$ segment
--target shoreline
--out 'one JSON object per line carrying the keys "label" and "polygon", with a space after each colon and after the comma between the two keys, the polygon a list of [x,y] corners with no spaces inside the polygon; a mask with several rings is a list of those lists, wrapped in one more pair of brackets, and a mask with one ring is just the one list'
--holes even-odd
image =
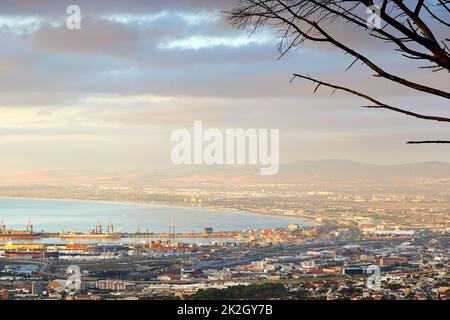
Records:
{"label": "shoreline", "polygon": [[71,198],[57,198],[29,197],[31,196],[23,197],[0,196],[0,200],[23,200],[46,201],[76,202],[87,202],[105,204],[125,205],[158,207],[179,209],[192,210],[198,210],[215,212],[229,214],[240,214],[238,213],[257,216],[269,216],[287,219],[288,220],[299,220],[305,224],[299,227],[310,227],[320,225],[320,223],[311,218],[305,218],[301,216],[293,216],[274,214],[263,213],[252,211],[246,211],[229,208],[218,208],[205,206],[203,207],[186,206],[156,202],[139,202],[128,200],[122,200],[118,201],[110,200],[85,199]]}

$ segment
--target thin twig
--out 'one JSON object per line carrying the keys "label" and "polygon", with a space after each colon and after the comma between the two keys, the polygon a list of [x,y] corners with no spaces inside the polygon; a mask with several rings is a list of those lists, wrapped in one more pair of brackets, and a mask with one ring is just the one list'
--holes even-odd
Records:
{"label": "thin twig", "polygon": [[375,104],[374,106],[362,106],[368,108],[377,108],[386,109],[421,119],[428,120],[444,122],[450,122],[450,118],[444,117],[424,115],[407,110],[396,107],[391,106],[381,102],[365,94],[352,89],[341,86],[336,85],[319,80],[311,77],[307,75],[294,74],[291,81],[297,77],[311,81],[318,85],[315,90],[316,92],[318,88],[321,85],[338,90],[344,91],[360,97],[365,99]]}
{"label": "thin twig", "polygon": [[434,140],[436,141],[431,140],[429,141],[408,141],[407,144],[450,144],[450,141],[442,140]]}

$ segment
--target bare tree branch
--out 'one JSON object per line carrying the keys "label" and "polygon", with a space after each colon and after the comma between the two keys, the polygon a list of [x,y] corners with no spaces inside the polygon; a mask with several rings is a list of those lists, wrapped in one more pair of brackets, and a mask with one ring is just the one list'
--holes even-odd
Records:
{"label": "bare tree branch", "polygon": [[440,140],[432,140],[428,141],[408,141],[407,144],[450,144],[450,141]]}
{"label": "bare tree branch", "polygon": [[[239,4],[228,15],[228,20],[238,29],[251,28],[252,32],[267,25],[273,27],[282,32],[279,48],[282,57],[296,46],[303,45],[306,41],[327,43],[343,51],[354,58],[346,70],[350,69],[358,60],[375,72],[373,76],[385,79],[419,92],[450,100],[450,92],[437,87],[402,77],[386,69],[350,44],[345,43],[336,36],[330,26],[341,21],[367,32],[368,36],[395,45],[394,50],[399,52],[402,58],[429,61],[418,70],[427,70],[433,72],[446,71],[450,72],[450,50],[447,44],[450,41],[448,37],[443,36],[442,29],[436,29],[436,24],[441,25],[446,31],[450,24],[450,13],[449,0],[419,0],[408,2],[401,0],[383,0],[381,6],[377,8],[383,24],[375,29],[369,25],[367,12],[374,11],[375,2],[371,0],[240,0]],[[424,120],[443,122],[450,122],[450,118],[446,117],[428,115],[392,106],[353,89],[329,83],[303,75],[295,74],[293,78],[302,78],[316,83],[315,92],[322,86],[347,92],[370,101],[373,105],[364,107],[371,108],[386,109],[409,116]],[[450,106],[447,102],[443,105]]]}
{"label": "bare tree branch", "polygon": [[420,119],[436,121],[445,122],[450,122],[450,118],[434,116],[425,115],[413,112],[399,108],[388,105],[377,100],[367,95],[352,89],[341,86],[336,85],[319,80],[306,75],[294,74],[292,77],[305,79],[313,82],[317,84],[316,88],[313,93],[315,93],[321,85],[337,90],[344,91],[363,98],[375,104],[376,105],[370,106],[362,106],[366,108],[387,109],[396,112],[400,113]]}

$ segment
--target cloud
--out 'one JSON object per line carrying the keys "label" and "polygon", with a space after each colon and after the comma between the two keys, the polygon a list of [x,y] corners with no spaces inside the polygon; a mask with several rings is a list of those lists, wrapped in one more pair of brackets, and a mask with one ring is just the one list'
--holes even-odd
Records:
{"label": "cloud", "polygon": [[259,35],[252,37],[244,35],[232,37],[196,36],[191,36],[185,39],[181,39],[171,40],[165,43],[162,43],[158,46],[163,49],[192,49],[196,50],[201,49],[219,47],[229,47],[234,48],[246,46],[251,45],[259,45],[269,43],[274,43],[274,37],[267,35],[263,35],[259,34]]}
{"label": "cloud", "polygon": [[136,49],[134,46],[138,40],[138,32],[134,29],[122,24],[116,23],[101,19],[87,18],[83,20],[83,30],[70,30],[64,25],[56,27],[46,24],[42,25],[39,29],[33,36],[32,41],[33,47],[42,50],[60,51],[72,53],[83,52],[95,53],[96,52],[107,52],[112,55],[117,54],[124,54],[128,51]]}
{"label": "cloud", "polygon": [[[314,84],[298,80],[290,83],[292,72],[308,73],[315,77],[353,87],[400,107],[411,107],[416,110],[434,114],[446,113],[441,100],[428,98],[373,76],[369,69],[357,64],[348,72],[343,71],[353,60],[332,48],[313,45],[297,48],[277,62],[277,34],[268,29],[249,36],[247,32],[234,30],[224,19],[221,11],[229,9],[235,3],[229,0],[127,1],[112,0],[102,1],[80,0],[83,20],[81,30],[68,30],[65,25],[66,9],[73,1],[43,1],[5,0],[0,3],[0,133],[3,158],[0,165],[31,167],[118,168],[166,165],[170,155],[170,135],[172,128],[191,127],[193,120],[203,120],[206,126],[222,128],[281,128],[284,160],[324,158],[352,158],[369,162],[388,161],[397,157],[404,160],[423,159],[427,155],[404,148],[403,142],[411,138],[444,137],[448,135],[447,127],[406,117],[387,111],[361,109],[365,101],[340,92],[334,93],[322,86],[313,96]],[[387,50],[380,50],[377,44],[362,34],[352,34],[346,25],[334,25],[332,31],[394,71],[409,78],[443,87],[448,83],[448,75],[417,70],[414,62],[404,65]],[[448,152],[432,147],[429,159],[450,159]]]}

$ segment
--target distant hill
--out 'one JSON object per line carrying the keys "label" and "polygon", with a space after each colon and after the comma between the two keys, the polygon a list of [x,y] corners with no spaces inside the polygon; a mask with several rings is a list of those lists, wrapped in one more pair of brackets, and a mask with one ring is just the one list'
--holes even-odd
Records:
{"label": "distant hill", "polygon": [[281,165],[279,174],[274,176],[259,176],[259,167],[225,167],[207,166],[179,168],[174,171],[170,180],[182,182],[195,182],[199,181],[212,182],[250,183],[254,182],[265,183],[329,183],[374,184],[380,185],[437,184],[450,184],[450,163],[440,162],[425,162],[396,165],[378,165],[362,163],[348,160],[332,160],[310,161],[301,160]]}
{"label": "distant hill", "polygon": [[438,179],[445,178],[450,179],[450,163],[440,162],[425,162],[396,165],[378,165],[368,164],[347,160],[324,160],[320,161],[298,161],[282,166],[280,172],[280,178],[285,179],[307,178],[325,180],[337,180],[360,179],[364,180],[368,179],[374,181],[381,180],[421,178],[430,179]]}
{"label": "distant hill", "polygon": [[346,160],[332,160],[310,161],[300,160],[280,166],[279,174],[274,176],[260,176],[258,166],[189,166],[173,167],[156,171],[105,172],[73,170],[62,170],[31,172],[18,175],[10,173],[0,174],[0,184],[39,184],[62,185],[100,184],[137,185],[159,184],[166,182],[191,183],[200,183],[204,182],[219,183],[291,183],[295,184],[308,183],[323,183],[328,184],[339,183],[389,185],[425,185],[434,184],[442,186],[450,186],[450,163],[440,162],[425,162],[396,165],[375,165]]}

